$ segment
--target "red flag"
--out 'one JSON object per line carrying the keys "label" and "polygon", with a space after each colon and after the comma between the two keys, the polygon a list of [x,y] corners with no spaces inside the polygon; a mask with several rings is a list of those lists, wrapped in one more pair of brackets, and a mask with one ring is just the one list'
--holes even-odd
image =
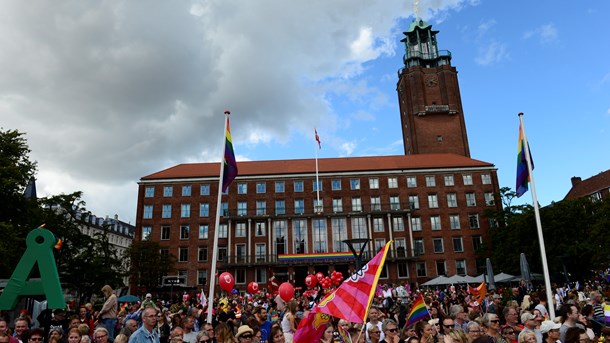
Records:
{"label": "red flag", "polygon": [[318,342],[321,338],[326,328],[327,323],[331,322],[332,318],[330,315],[318,312],[318,306],[316,305],[311,311],[308,316],[301,320],[297,329],[293,337],[293,343],[303,343]]}
{"label": "red flag", "polygon": [[316,129],[314,129],[315,135],[315,139],[317,142],[319,146],[319,149],[321,149],[321,142]]}

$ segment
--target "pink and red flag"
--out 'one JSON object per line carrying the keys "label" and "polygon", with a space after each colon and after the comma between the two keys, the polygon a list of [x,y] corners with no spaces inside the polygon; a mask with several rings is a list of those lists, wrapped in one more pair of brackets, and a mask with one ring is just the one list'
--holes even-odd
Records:
{"label": "pink and red flag", "polygon": [[315,135],[315,139],[318,144],[320,150],[321,148],[321,142],[316,129],[314,129]]}

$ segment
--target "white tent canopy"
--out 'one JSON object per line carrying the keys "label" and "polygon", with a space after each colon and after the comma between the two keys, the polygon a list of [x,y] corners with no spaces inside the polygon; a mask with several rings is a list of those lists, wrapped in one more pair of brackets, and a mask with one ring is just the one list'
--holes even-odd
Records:
{"label": "white tent canopy", "polygon": [[[422,284],[422,286],[436,286],[453,284],[474,283],[482,283],[485,279],[483,274],[476,276],[464,276],[454,275],[450,277],[443,276],[439,276]],[[500,273],[494,276],[495,282],[501,283],[506,282],[518,281],[521,278],[505,273]]]}

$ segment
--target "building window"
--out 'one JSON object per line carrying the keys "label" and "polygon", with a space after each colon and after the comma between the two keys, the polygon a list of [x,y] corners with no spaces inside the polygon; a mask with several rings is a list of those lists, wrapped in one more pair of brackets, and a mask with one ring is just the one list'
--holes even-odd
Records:
{"label": "building window", "polygon": [[285,210],[285,200],[276,200],[275,203],[275,211],[276,215],[282,215],[286,213]]}
{"label": "building window", "polygon": [[424,242],[423,238],[416,238],[418,239],[414,239],[414,252],[415,256],[422,256],[424,253]]}
{"label": "building window", "polygon": [[207,262],[208,260],[208,248],[207,246],[203,246],[198,248],[198,261],[203,262]]}
{"label": "building window", "polygon": [[393,230],[396,231],[404,231],[404,222],[402,217],[392,217]]}
{"label": "building window", "polygon": [[453,244],[453,248],[454,252],[462,252],[464,251],[463,246],[463,242],[462,237],[454,237],[452,238]]}
{"label": "building window", "polygon": [[202,184],[200,187],[200,195],[205,196],[210,195],[210,185],[208,184]]}
{"label": "building window", "polygon": [[348,248],[346,244],[342,242],[347,239],[347,233],[346,218],[332,218],[331,225],[332,225],[333,247],[333,252],[347,252]]}
{"label": "building window", "polygon": [[171,197],[173,192],[173,186],[164,186],[164,194],[163,192],[164,197]]}
{"label": "building window", "polygon": [[484,193],[485,201],[486,206],[493,206],[495,203],[494,197],[493,193]]}
{"label": "building window", "polygon": [[400,201],[399,196],[391,196],[390,199],[390,209],[393,210],[400,210]]}
{"label": "building window", "polygon": [[388,188],[398,188],[398,181],[397,177],[388,177]]}
{"label": "building window", "polygon": [[456,263],[456,274],[461,275],[466,275],[466,264],[465,260],[457,260]]}
{"label": "building window", "polygon": [[246,237],[246,223],[242,223],[244,222],[240,223],[236,223],[235,236],[238,237]]}
{"label": "building window", "polygon": [[442,253],[444,252],[443,239],[441,238],[433,238],[433,243],[434,253]]}
{"label": "building window", "polygon": [[208,217],[209,215],[209,204],[207,203],[200,203],[200,217]]}
{"label": "building window", "polygon": [[406,242],[404,238],[396,238],[395,241],[396,255],[399,257],[407,257],[406,251],[407,252],[406,246]]}
{"label": "building window", "polygon": [[457,207],[457,194],[455,193],[447,193],[446,198],[447,196],[447,203],[449,208],[453,208]]}
{"label": "building window", "polygon": [[470,228],[477,229],[475,228],[480,228],[479,223],[479,218],[478,214],[470,214],[468,215],[470,226]]}
{"label": "building window", "polygon": [[353,190],[359,190],[360,188],[360,179],[350,179],[350,189]]}
{"label": "building window", "polygon": [[353,212],[357,212],[362,211],[361,199],[359,197],[356,197],[352,198],[352,210]]}
{"label": "building window", "polygon": [[259,216],[266,215],[266,201],[264,200],[257,200],[256,203],[256,214]]}
{"label": "building window", "polygon": [[219,227],[218,238],[227,238],[228,236],[228,225],[226,224],[220,224]]}
{"label": "building window", "polygon": [[383,218],[379,217],[374,217],[373,220],[373,231],[376,232],[384,232],[384,222]]}
{"label": "building window", "polygon": [[437,194],[429,194],[428,196],[428,200],[429,208],[438,208],[438,199]]}
{"label": "building window", "polygon": [[475,252],[480,250],[483,246],[483,243],[482,236],[472,236],[472,238],[473,248]]}
{"label": "building window", "polygon": [[303,181],[294,181],[294,192],[303,192],[303,190],[304,186]]}
{"label": "building window", "polygon": [[229,215],[228,204],[227,202],[221,202],[221,217],[223,216],[227,216]]}
{"label": "building window", "polygon": [[476,206],[476,202],[475,193],[467,193],[465,194],[466,198],[466,204],[468,207],[472,207]]}
{"label": "building window", "polygon": [[206,285],[207,283],[207,270],[198,270],[198,275],[197,279],[198,285]]}
{"label": "building window", "polygon": [[235,283],[238,284],[245,284],[246,282],[246,270],[244,269],[236,269],[235,272]]}
{"label": "building window", "polygon": [[188,248],[186,247],[180,247],[179,250],[178,254],[179,258],[178,257],[178,262],[188,262]]}
{"label": "building window", "polygon": [[322,213],[324,208],[323,201],[323,199],[313,199],[313,207],[315,212],[318,213]]}
{"label": "building window", "polygon": [[497,219],[493,218],[488,218],[489,227],[492,228],[498,228],[498,223]]}
{"label": "building window", "polygon": [[259,284],[266,284],[267,282],[266,269],[256,269],[255,274],[255,281]]}
{"label": "building window", "polygon": [[331,187],[333,191],[336,191],[341,190],[341,181],[340,179],[336,179],[331,181]]}
{"label": "building window", "polygon": [[275,192],[278,193],[284,193],[285,191],[285,182],[283,181],[276,181],[275,184]]}
{"label": "building window", "polygon": [[418,195],[409,195],[409,203],[410,209],[419,209],[419,199]]}
{"label": "building window", "polygon": [[256,260],[259,261],[265,261],[266,257],[266,244],[262,243],[256,243],[255,248],[255,252]]}
{"label": "building window", "polygon": [[154,186],[147,186],[145,189],[145,197],[154,197]]}
{"label": "building window", "polygon": [[441,230],[441,223],[440,216],[432,216],[430,217],[431,225],[431,229],[434,230]]}
{"label": "building window", "polygon": [[294,204],[295,214],[303,214],[304,212],[304,200],[302,199],[295,199]]}
{"label": "building window", "polygon": [[247,194],[247,183],[238,183],[237,188],[237,193],[240,194]]}
{"label": "building window", "polygon": [[341,213],[343,211],[342,206],[342,199],[340,198],[334,198],[333,201],[333,212],[337,213]]}
{"label": "building window", "polygon": [[238,202],[237,205],[237,215],[240,216],[246,216],[247,214],[247,202],[243,201],[244,202]]}
{"label": "building window", "polygon": [[179,270],[177,276],[182,279],[185,280],[185,284],[188,280],[188,270]]}
{"label": "building window", "polygon": [[327,249],[327,238],[326,219],[314,219],[312,225],[313,223],[313,243],[314,253],[324,253],[328,252]]}
{"label": "building window", "polygon": [[313,191],[322,191],[323,189],[322,181],[316,181],[314,180],[312,184],[313,186]]}
{"label": "building window", "polygon": [[150,240],[151,230],[152,232],[152,227],[150,226],[143,226],[142,229],[142,240]]}
{"label": "building window", "polygon": [[379,252],[380,250],[384,248],[386,241],[385,243],[385,239],[375,239],[374,242],[375,253]]}
{"label": "building window", "polygon": [[421,220],[421,218],[417,217],[412,217],[411,219],[411,223],[412,231],[422,231]]}
{"label": "building window", "polygon": [[164,204],[162,208],[162,218],[171,218],[172,205],[170,204]]}
{"label": "building window", "polygon": [[284,220],[280,220],[273,223],[274,227],[275,253],[278,254],[287,254],[287,222]]}
{"label": "building window", "polygon": [[208,233],[209,229],[208,225],[199,225],[199,239],[208,239]]}
{"label": "building window", "polygon": [[[363,217],[352,217],[352,238],[368,238],[367,231],[366,219]],[[358,244],[353,246],[358,252],[361,249],[363,244]]]}
{"label": "building window", "polygon": [[182,218],[186,218],[190,217],[190,204],[181,204],[181,216]]}
{"label": "building window", "polygon": [[293,219],[292,223],[294,243],[293,247],[294,253],[300,254],[307,253],[307,221],[303,219]]}
{"label": "building window", "polygon": [[427,275],[426,270],[426,266],[425,262],[417,262],[416,264],[416,268],[417,276],[420,277],[426,277]]}
{"label": "building window", "polygon": [[153,215],[153,206],[151,205],[144,205],[143,215],[143,219],[152,219]]}
{"label": "building window", "polygon": [[379,179],[377,178],[369,178],[369,188],[372,189],[379,189]]}
{"label": "building window", "polygon": [[449,215],[450,223],[450,229],[455,230],[459,229],[461,228],[460,223],[460,219],[458,214],[452,214],[454,215]]}
{"label": "building window", "polygon": [[487,185],[487,184],[491,184],[491,178],[490,174],[482,174],[481,177],[482,184]]}
{"label": "building window", "polygon": [[473,183],[472,175],[470,174],[463,174],[463,184],[466,185],[472,185]]}
{"label": "building window", "polygon": [[180,239],[183,240],[188,240],[190,235],[189,236],[190,229],[189,225],[181,225],[180,228]]}
{"label": "building window", "polygon": [[245,262],[246,252],[246,245],[244,244],[236,244],[235,246],[235,250],[236,262],[240,262],[241,263]]}
{"label": "building window", "polygon": [[454,176],[452,175],[445,175],[444,178],[444,185],[447,186],[454,186]]}
{"label": "building window", "polygon": [[260,237],[262,237],[266,235],[266,226],[265,222],[258,222],[257,224],[256,222],[256,227],[255,236]]}
{"label": "building window", "polygon": [[407,187],[412,188],[417,187],[417,184],[416,177],[412,176],[413,177],[407,177]]}
{"label": "building window", "polygon": [[266,183],[264,182],[257,182],[256,185],[256,193],[261,194],[266,193]]}
{"label": "building window", "polygon": [[398,272],[398,277],[401,278],[408,278],[409,276],[408,263],[399,263],[397,264]]}
{"label": "building window", "polygon": [[446,269],[446,264],[444,260],[439,260],[441,261],[436,261],[437,276],[438,275],[445,275],[447,274]]}
{"label": "building window", "polygon": [[169,240],[170,238],[170,226],[161,226],[161,235],[160,239],[163,240]]}
{"label": "building window", "polygon": [[371,211],[380,211],[381,209],[381,204],[380,197],[376,196],[378,197],[371,197]]}
{"label": "building window", "polygon": [[426,187],[435,187],[436,185],[435,176],[427,176],[425,177],[426,183]]}
{"label": "building window", "polygon": [[191,185],[183,185],[182,188],[182,196],[191,196]]}
{"label": "building window", "polygon": [[222,262],[228,261],[227,260],[227,247],[219,247],[218,250],[217,261]]}

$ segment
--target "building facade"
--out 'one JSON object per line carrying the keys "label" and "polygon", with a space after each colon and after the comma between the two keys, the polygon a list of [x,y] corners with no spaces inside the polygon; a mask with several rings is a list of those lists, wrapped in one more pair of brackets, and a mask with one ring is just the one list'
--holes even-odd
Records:
{"label": "building facade", "polygon": [[345,241],[359,238],[356,250],[363,249],[363,260],[367,260],[389,241],[393,241],[381,278],[383,282],[417,284],[440,275],[479,275],[482,271],[485,256],[480,254],[491,226],[496,225],[484,216],[487,209],[497,210],[502,207],[496,197],[500,190],[494,164],[471,159],[455,68],[450,65],[450,53],[439,53],[436,43],[436,32],[426,23],[417,18],[405,33],[405,66],[400,70],[397,88],[400,105],[405,155],[319,159],[317,176],[315,159],[238,162],[239,174],[221,199],[219,227],[215,229],[220,163],[181,164],[140,178],[136,223],[136,240],[149,239],[160,243],[163,253],[176,255],[178,273],[189,287],[209,286],[214,232],[218,230],[218,273],[229,271],[235,276],[237,289],[243,289],[253,280],[264,286],[272,275],[280,282],[290,281],[301,287],[307,275],[319,272],[326,274],[336,270],[346,273],[354,270],[355,260]]}
{"label": "building facade", "polygon": [[585,197],[589,197],[590,199],[595,201],[605,199],[610,197],[610,169],[605,171],[584,180],[580,177],[572,177],[571,180],[572,187],[563,199],[573,199]]}

